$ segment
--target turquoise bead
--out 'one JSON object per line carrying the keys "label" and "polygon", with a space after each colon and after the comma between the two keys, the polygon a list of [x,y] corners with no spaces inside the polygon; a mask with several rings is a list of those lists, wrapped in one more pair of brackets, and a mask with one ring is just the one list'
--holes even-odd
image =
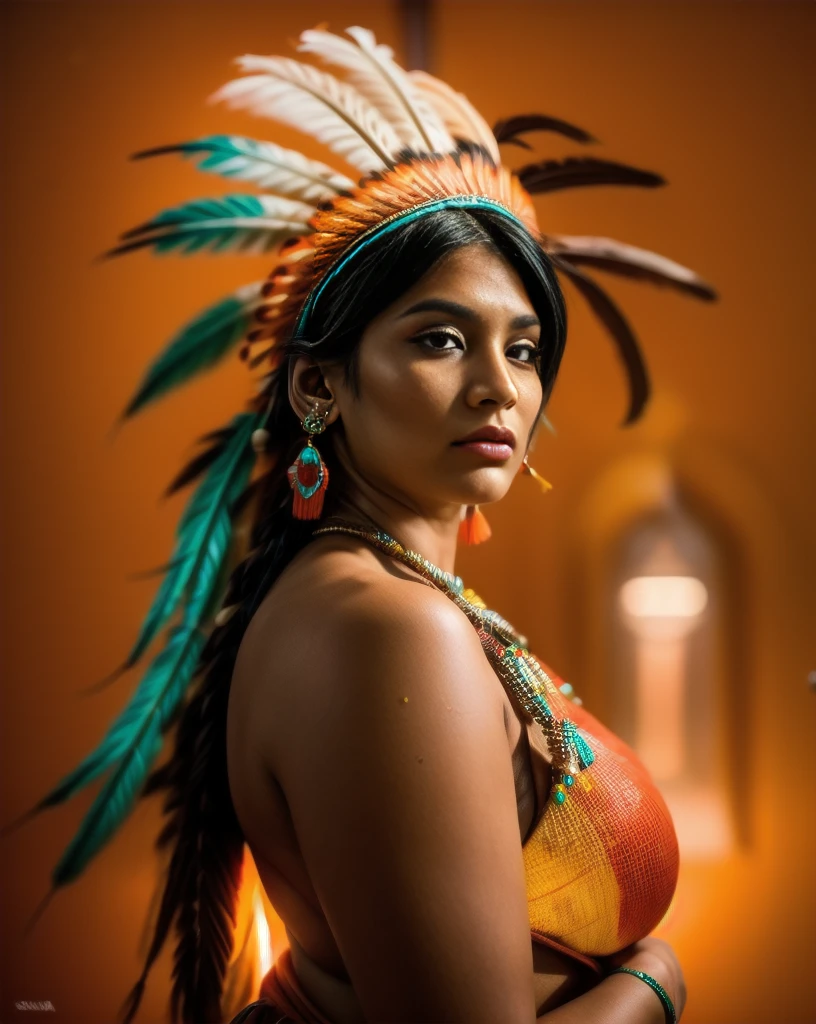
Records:
{"label": "turquoise bead", "polygon": [[566,786],[571,786],[574,784],[574,780],[573,776],[569,775],[564,775],[563,781]]}
{"label": "turquoise bead", "polygon": [[560,804],[564,803],[566,799],[566,795],[563,791],[557,790],[554,794],[554,798],[556,803]]}

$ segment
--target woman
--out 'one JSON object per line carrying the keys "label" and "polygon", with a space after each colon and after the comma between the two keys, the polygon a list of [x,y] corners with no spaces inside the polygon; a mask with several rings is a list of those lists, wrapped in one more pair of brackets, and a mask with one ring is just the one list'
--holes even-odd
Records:
{"label": "woman", "polygon": [[[144,971],[128,998],[124,1024],[135,1017],[150,970],[175,923],[177,934],[171,1002],[173,1020],[219,1022],[246,842],[292,942],[234,1022],[310,1021],[655,1022],[680,1016],[685,998],[681,971],[668,945],[647,937],[668,907],[677,877],[677,844],[666,807],[634,754],[574,702],[511,626],[452,575],[457,539],[477,543],[490,533],[479,506],[502,499],[518,472],[537,477],[525,458],[557,375],[566,337],[565,309],[555,271],[569,276],[611,332],[631,378],[630,424],[648,399],[648,378],[634,338],[618,309],[582,267],[596,265],[712,299],[714,292],[686,267],[612,240],[543,235],[530,193],[589,184],[659,185],[657,174],[594,158],[535,162],[514,173],[502,166],[499,145],[535,128],[590,141],[583,130],[543,115],[524,115],[490,128],[463,96],[425,73],[405,73],[367,30],[354,26],[346,39],[318,29],[303,32],[299,48],[346,69],[347,82],[298,60],[244,56],[246,76],[224,86],[218,98],[308,130],[362,174],[358,180],[274,143],[215,135],[151,152],[179,151],[210,171],[255,182],[266,194],[224,196],[174,207],[128,233],[117,250],[273,252],[268,282],[240,290],[187,325],[151,366],[126,417],[210,365],[242,337],[241,356],[265,371],[250,410],[201,439],[211,444],[178,475],[168,493],[200,479],[179,525],[176,550],[124,669],[132,667],[178,610],[181,614],[134,696],[97,748],[33,810],[63,802],[109,768],[112,772],[54,873],[55,887],[77,878],[142,796],[165,789],[168,821],[157,843],[171,852]],[[169,727],[175,726],[173,757],[151,772]]]}
{"label": "woman", "polygon": [[[291,944],[288,993],[268,978],[271,997],[235,1021],[277,1021],[286,1010],[304,1013],[293,1020],[366,1021],[530,1021],[537,1019],[642,1022],[665,1019],[660,1000],[636,979],[616,974],[576,999],[599,980],[583,963],[530,940],[519,838],[524,842],[552,787],[551,761],[536,724],[496,677],[467,618],[417,571],[351,534],[321,532],[306,546],[285,539],[285,519],[280,528],[280,572],[258,607],[242,640],[230,691],[227,732],[229,779],[235,809],[269,897],[286,922]],[[367,265],[320,297],[329,314],[310,325],[318,344],[289,346],[289,395],[272,433],[286,452],[298,441],[298,423],[316,406],[325,409],[326,430],[315,441],[330,467],[324,521],[384,531],[452,573],[462,508],[501,500],[520,470],[558,368],[565,340],[565,307],[549,259],[519,225],[493,212],[448,209],[417,220],[370,252]],[[647,943],[629,949],[619,961],[657,977],[682,1008],[682,978],[666,944]]]}

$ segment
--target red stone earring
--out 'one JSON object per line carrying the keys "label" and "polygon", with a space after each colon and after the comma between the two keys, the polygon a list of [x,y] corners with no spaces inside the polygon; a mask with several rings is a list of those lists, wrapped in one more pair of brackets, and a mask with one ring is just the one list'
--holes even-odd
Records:
{"label": "red stone earring", "polygon": [[325,494],[329,480],[329,471],[312,442],[312,436],[323,432],[326,428],[325,419],[329,409],[321,414],[319,410],[319,403],[315,402],[313,408],[302,421],[302,425],[309,435],[306,443],[293,464],[288,469],[289,482],[293,492],[292,514],[296,519],[307,520],[319,519],[322,513]]}

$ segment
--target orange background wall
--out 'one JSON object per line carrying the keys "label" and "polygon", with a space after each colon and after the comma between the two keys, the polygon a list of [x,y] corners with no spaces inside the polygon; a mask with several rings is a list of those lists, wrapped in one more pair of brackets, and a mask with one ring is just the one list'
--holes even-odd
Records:
{"label": "orange background wall", "polygon": [[[814,7],[806,3],[438,2],[433,9],[432,70],[467,95],[489,120],[534,109],[578,123],[603,140],[586,151],[664,173],[665,189],[583,188],[535,200],[543,231],[609,236],[662,253],[701,272],[723,296],[714,306],[621,279],[603,279],[643,340],[656,395],[642,424],[619,430],[626,400],[623,376],[608,340],[569,287],[570,342],[549,412],[559,435],[541,437],[532,461],[556,488],[545,498],[525,479],[490,514],[495,539],[463,554],[458,569],[592,705],[603,705],[602,624],[593,615],[585,584],[602,570],[598,539],[615,513],[614,488],[600,486],[625,457],[634,487],[657,466],[671,465],[729,529],[745,568],[740,684],[745,711],[737,775],[749,818],[746,840],[725,863],[685,865],[666,937],[677,947],[689,981],[688,1024],[754,1024],[814,1021],[814,720],[816,697],[806,686],[814,651],[816,360],[812,339],[812,73]],[[139,678],[136,673],[88,700],[76,693],[113,669],[128,651],[157,584],[127,578],[166,561],[185,495],[157,501],[199,435],[223,423],[247,396],[246,371],[237,359],[144,413],[108,444],[105,436],[152,357],[177,327],[205,305],[265,273],[264,259],[231,257],[95,260],[125,230],[177,201],[234,189],[170,157],[133,165],[126,157],[139,149],[217,132],[263,135],[326,160],[328,154],[298,133],[203,103],[233,72],[231,58],[244,52],[285,53],[299,31],[329,18],[332,30],[362,23],[403,53],[398,12],[391,3],[121,2],[3,4],[4,206],[2,373],[3,517],[2,822],[30,807],[95,745]],[[0,1021],[18,1020],[15,1000],[51,1000],[62,1021],[109,1024],[141,968],[140,936],[157,866],[151,846],[159,826],[158,805],[145,801],[78,882],[59,892],[29,937],[19,938],[93,794],[85,794],[1,840],[3,946]],[[171,959],[167,950],[150,979],[140,1021],[164,1021]],[[546,134],[531,136],[538,157],[573,155],[581,148]],[[506,158],[517,167],[531,156],[506,146]]]}

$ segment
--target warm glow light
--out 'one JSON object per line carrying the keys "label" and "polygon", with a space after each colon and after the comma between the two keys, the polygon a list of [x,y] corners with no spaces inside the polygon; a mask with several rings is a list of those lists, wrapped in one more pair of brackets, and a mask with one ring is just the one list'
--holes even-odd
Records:
{"label": "warm glow light", "polygon": [[679,842],[681,857],[693,857],[698,860],[717,859],[727,856],[733,846],[734,839],[730,816],[724,796],[709,784],[682,783],[661,787],[672,816]]}
{"label": "warm glow light", "polygon": [[698,615],[705,609],[708,599],[706,586],[698,578],[687,576],[640,576],[627,581],[622,585],[620,597],[624,610],[633,617],[690,618]]}
{"label": "warm glow light", "polygon": [[259,890],[256,886],[253,897],[253,910],[258,937],[259,963],[260,975],[262,979],[272,966],[272,952],[270,931]]}
{"label": "warm glow light", "polygon": [[706,586],[697,577],[676,575],[645,575],[628,579],[620,589],[620,601],[627,624],[635,635],[636,749],[654,778],[661,783],[682,778],[687,767],[685,712],[688,637],[702,624],[701,613],[709,602]]}
{"label": "warm glow light", "polygon": [[686,766],[685,708],[686,688],[686,645],[683,637],[650,638],[638,637],[636,652],[636,750],[657,782],[664,782],[682,777]]}

